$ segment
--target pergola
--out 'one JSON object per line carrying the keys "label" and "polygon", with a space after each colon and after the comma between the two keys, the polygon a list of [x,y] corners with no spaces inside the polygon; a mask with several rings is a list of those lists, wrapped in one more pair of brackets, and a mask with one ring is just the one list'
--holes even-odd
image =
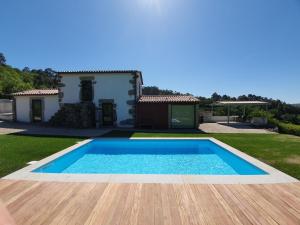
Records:
{"label": "pergola", "polygon": [[268,108],[268,102],[260,101],[219,101],[212,104],[211,103],[212,108],[212,112],[214,106],[226,106],[227,108],[227,122],[229,125],[230,115],[230,107],[233,106],[243,106],[243,116],[245,116],[246,108],[246,106],[262,105],[266,106],[266,111]]}

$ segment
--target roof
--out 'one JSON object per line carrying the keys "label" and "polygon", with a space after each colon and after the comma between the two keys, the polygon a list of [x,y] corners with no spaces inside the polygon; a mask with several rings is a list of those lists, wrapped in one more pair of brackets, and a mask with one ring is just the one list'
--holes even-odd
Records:
{"label": "roof", "polygon": [[32,90],[28,90],[20,92],[14,93],[11,95],[16,96],[34,96],[51,95],[57,95],[58,93],[58,89],[34,89]]}
{"label": "roof", "polygon": [[89,73],[89,74],[94,73],[112,74],[117,73],[139,73],[140,75],[140,77],[143,85],[143,81],[142,72],[137,70],[80,70],[70,71],[66,70],[68,71],[58,71],[58,74],[68,74]]}
{"label": "roof", "polygon": [[140,103],[198,103],[199,101],[200,100],[194,97],[195,96],[185,95],[142,95],[138,101]]}
{"label": "roof", "polygon": [[268,102],[260,101],[219,101],[215,103],[212,104],[215,105],[265,105],[269,104]]}
{"label": "roof", "polygon": [[135,70],[78,70],[72,71],[66,70],[68,71],[58,71],[58,73],[66,73],[64,74],[69,73],[141,73],[141,71]]}

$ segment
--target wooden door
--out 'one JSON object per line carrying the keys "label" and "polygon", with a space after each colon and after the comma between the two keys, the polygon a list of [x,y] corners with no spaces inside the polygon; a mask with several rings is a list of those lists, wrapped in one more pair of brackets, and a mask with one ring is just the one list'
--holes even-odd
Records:
{"label": "wooden door", "polygon": [[32,102],[31,106],[32,108],[32,121],[35,122],[41,122],[42,120],[42,100],[40,99],[33,99]]}
{"label": "wooden door", "polygon": [[112,126],[113,124],[113,104],[111,103],[103,103],[102,106],[102,121],[104,126]]}

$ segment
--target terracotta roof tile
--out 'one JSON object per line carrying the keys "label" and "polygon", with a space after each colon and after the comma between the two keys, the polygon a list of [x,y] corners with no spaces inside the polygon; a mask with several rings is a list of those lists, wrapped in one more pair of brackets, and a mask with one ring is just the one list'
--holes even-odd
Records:
{"label": "terracotta roof tile", "polygon": [[58,89],[34,89],[32,90],[28,90],[20,92],[14,93],[11,95],[16,96],[29,96],[34,95],[32,96],[36,95],[40,96],[41,95],[57,95],[58,93]]}
{"label": "terracotta roof tile", "polygon": [[199,101],[200,100],[194,97],[195,96],[185,95],[145,95],[141,96],[138,102],[141,103],[198,103]]}

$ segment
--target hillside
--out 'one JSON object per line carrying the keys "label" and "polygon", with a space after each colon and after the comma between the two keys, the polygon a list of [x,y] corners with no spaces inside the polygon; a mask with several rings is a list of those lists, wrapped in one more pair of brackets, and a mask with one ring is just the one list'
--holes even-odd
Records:
{"label": "hillside", "polygon": [[0,98],[7,98],[12,93],[24,90],[35,88],[53,88],[57,87],[56,72],[49,68],[44,70],[38,69],[39,70],[32,69],[32,70],[27,67],[22,70],[18,69],[6,64],[4,57],[2,53],[0,63]]}

